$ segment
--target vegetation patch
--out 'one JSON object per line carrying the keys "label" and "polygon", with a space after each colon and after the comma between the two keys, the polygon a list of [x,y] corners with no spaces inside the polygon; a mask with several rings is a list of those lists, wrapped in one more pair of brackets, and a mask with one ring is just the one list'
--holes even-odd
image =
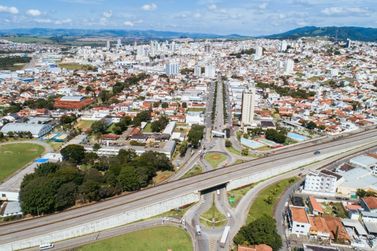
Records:
{"label": "vegetation patch", "polygon": [[250,223],[257,219],[262,217],[264,215],[268,216],[273,217],[273,210],[281,195],[287,188],[295,183],[299,179],[296,177],[292,178],[289,178],[278,182],[268,187],[261,191],[256,199],[250,208],[249,213],[247,219],[247,223]]}
{"label": "vegetation patch", "polygon": [[223,226],[226,224],[227,220],[226,216],[221,213],[216,207],[214,201],[210,209],[202,214],[200,217],[200,223],[208,227],[216,227]]}
{"label": "vegetation patch", "polygon": [[111,250],[134,251],[152,250],[155,251],[165,251],[170,249],[173,250],[188,251],[192,251],[192,244],[191,240],[189,236],[184,230],[174,227],[162,226],[164,227],[157,227],[143,230],[119,236],[101,241],[78,248],[78,250],[83,251],[96,251]]}
{"label": "vegetation patch", "polygon": [[204,156],[205,160],[214,168],[216,168],[227,159],[227,156],[223,154],[219,153],[209,153]]}
{"label": "vegetation patch", "polygon": [[195,166],[190,170],[186,173],[185,174],[182,178],[182,179],[185,178],[191,177],[202,173],[203,171],[202,167],[198,165],[196,166]]}
{"label": "vegetation patch", "polygon": [[89,65],[86,65],[74,63],[61,63],[57,65],[61,68],[63,68],[69,70],[78,70],[91,71],[95,71],[97,68],[93,66]]}
{"label": "vegetation patch", "polygon": [[44,152],[44,148],[39,145],[28,143],[18,143],[20,144],[14,143],[16,144],[10,144],[0,145],[0,182],[4,181],[8,177],[12,175],[13,173],[38,157]]}
{"label": "vegetation patch", "polygon": [[229,200],[231,206],[233,207],[237,207],[238,203],[239,203],[243,196],[245,196],[247,192],[255,186],[255,184],[251,184],[240,188],[229,191],[227,193]]}

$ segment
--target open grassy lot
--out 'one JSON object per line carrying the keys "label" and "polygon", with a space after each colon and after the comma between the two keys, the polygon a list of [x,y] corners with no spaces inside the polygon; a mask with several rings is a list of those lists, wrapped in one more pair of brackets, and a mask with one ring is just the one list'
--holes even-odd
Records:
{"label": "open grassy lot", "polygon": [[348,217],[347,213],[342,204],[343,203],[337,202],[331,202],[327,203],[322,203],[322,206],[326,215],[330,215],[342,218],[348,218]]}
{"label": "open grassy lot", "polygon": [[73,63],[61,63],[57,65],[61,68],[63,68],[69,70],[83,70],[88,71],[95,70],[95,67],[94,67],[90,65],[85,65]]}
{"label": "open grassy lot", "polygon": [[219,153],[207,153],[204,158],[213,168],[216,168],[223,162],[227,159],[227,156],[223,154]]}
{"label": "open grassy lot", "polygon": [[186,178],[194,176],[202,173],[203,171],[201,166],[197,165],[198,166],[195,166],[190,170],[186,173],[184,175],[182,178]]}
{"label": "open grassy lot", "polygon": [[297,177],[293,178],[286,179],[271,185],[263,190],[261,192],[251,206],[247,219],[247,224],[248,224],[265,214],[273,217],[273,211],[275,206],[283,192],[290,186],[294,184],[298,179]]}
{"label": "open grassy lot", "polygon": [[236,149],[235,148],[231,146],[232,147],[228,147],[226,148],[227,150],[228,151],[233,154],[240,155],[241,155],[241,152]]}
{"label": "open grassy lot", "polygon": [[188,108],[187,112],[204,112],[205,110],[205,108]]}
{"label": "open grassy lot", "polygon": [[174,172],[170,171],[158,171],[156,175],[153,179],[154,184],[159,184],[166,180],[173,175],[174,175]]}
{"label": "open grassy lot", "polygon": [[206,226],[209,227],[215,226],[216,227],[223,226],[226,224],[227,220],[226,216],[219,212],[214,203],[214,201],[210,209],[202,214],[200,217],[200,223]]}
{"label": "open grassy lot", "polygon": [[42,37],[26,36],[6,36],[8,37],[3,37],[1,38],[10,41],[20,43],[31,43],[46,44],[50,44],[54,43],[50,38],[46,37]]}
{"label": "open grassy lot", "polygon": [[227,192],[228,196],[228,198],[232,198],[231,201],[234,202],[229,204],[233,207],[235,207],[237,206],[239,202],[246,193],[255,186],[255,184],[251,184],[237,189],[232,190]]}
{"label": "open grassy lot", "polygon": [[83,120],[79,120],[76,126],[76,127],[82,129],[80,130],[85,131],[91,128],[91,125],[96,121]]}
{"label": "open grassy lot", "polygon": [[21,143],[17,144],[10,144],[0,145],[0,182],[1,182],[8,177],[13,173],[19,169],[23,167],[28,163],[32,161],[39,156],[44,152],[44,148],[39,145],[28,143]]}
{"label": "open grassy lot", "polygon": [[143,132],[148,133],[152,133],[152,130],[151,123],[149,123],[144,127]]}
{"label": "open grassy lot", "polygon": [[129,251],[165,251],[169,249],[183,251],[192,251],[192,245],[191,240],[189,236],[184,230],[178,228],[165,226],[163,227],[158,227],[130,233],[124,235],[101,241],[78,248],[78,250],[83,251],[102,251],[106,250]]}

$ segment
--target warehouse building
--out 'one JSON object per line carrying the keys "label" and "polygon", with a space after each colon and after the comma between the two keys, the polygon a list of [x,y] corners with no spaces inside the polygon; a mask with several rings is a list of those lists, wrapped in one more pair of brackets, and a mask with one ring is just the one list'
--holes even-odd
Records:
{"label": "warehouse building", "polygon": [[17,133],[22,132],[27,133],[25,132],[30,132],[34,138],[39,138],[47,134],[48,133],[53,129],[51,125],[47,124],[40,124],[20,123],[7,123],[1,130],[2,133],[6,135],[10,132]]}

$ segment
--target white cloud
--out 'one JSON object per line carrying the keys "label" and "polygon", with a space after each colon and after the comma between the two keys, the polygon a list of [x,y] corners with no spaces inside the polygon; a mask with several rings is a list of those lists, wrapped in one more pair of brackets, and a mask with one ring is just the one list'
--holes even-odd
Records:
{"label": "white cloud", "polygon": [[0,13],[18,14],[19,12],[19,11],[16,7],[12,6],[6,6],[0,5]]}
{"label": "white cloud", "polygon": [[38,23],[45,24],[53,23],[53,20],[49,19],[35,19],[37,20],[33,20]]}
{"label": "white cloud", "polygon": [[28,10],[27,10],[26,14],[30,16],[36,17],[41,15],[42,14],[40,10],[36,9],[30,9]]}
{"label": "white cloud", "polygon": [[68,18],[67,19],[57,20],[54,22],[57,26],[58,25],[68,24],[72,23],[72,19]]}
{"label": "white cloud", "polygon": [[129,27],[133,27],[135,25],[134,22],[130,21],[125,21],[124,24],[124,26]]}
{"label": "white cloud", "polygon": [[152,11],[156,9],[157,9],[157,5],[154,3],[149,3],[151,4],[146,4],[142,6],[142,9],[145,11]]}
{"label": "white cloud", "polygon": [[368,12],[367,10],[362,8],[356,7],[329,7],[322,10],[321,11],[323,14],[331,16],[332,15],[337,15],[354,14],[364,14]]}
{"label": "white cloud", "polygon": [[259,9],[263,10],[267,8],[268,4],[267,2],[263,2],[265,3],[261,3],[258,7]]}
{"label": "white cloud", "polygon": [[104,11],[102,15],[104,18],[108,18],[112,17],[113,13],[111,10],[107,10],[109,11]]}
{"label": "white cloud", "polygon": [[216,4],[212,4],[208,6],[208,9],[211,10],[216,10],[217,9],[217,5]]}

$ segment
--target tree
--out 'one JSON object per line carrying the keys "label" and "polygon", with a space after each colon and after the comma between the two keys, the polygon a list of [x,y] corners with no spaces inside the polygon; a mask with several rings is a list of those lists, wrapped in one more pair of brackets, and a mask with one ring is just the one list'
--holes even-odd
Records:
{"label": "tree", "polygon": [[262,244],[266,244],[270,246],[274,251],[278,251],[282,246],[282,240],[280,236],[276,230],[276,221],[270,216],[265,215],[245,226],[243,226],[237,234],[234,239],[234,243],[238,245],[246,244],[255,245]]}
{"label": "tree", "polygon": [[286,140],[286,134],[284,132],[280,131],[280,132],[274,129],[267,129],[266,132],[266,139],[271,140],[277,143],[283,144]]}
{"label": "tree", "polygon": [[52,180],[45,176],[43,177],[37,177],[29,181],[25,186],[21,188],[20,195],[21,207],[24,214],[28,214],[37,215],[54,212],[55,206],[55,198],[56,190],[52,184]]}
{"label": "tree", "polygon": [[187,103],[186,102],[182,102],[182,108],[186,108],[185,109],[187,108]]}
{"label": "tree", "polygon": [[76,116],[73,114],[69,115],[63,115],[60,119],[60,123],[64,125],[65,124],[70,124],[76,120]]}
{"label": "tree", "polygon": [[139,181],[139,177],[134,167],[132,166],[126,166],[122,168],[120,173],[118,177],[118,181],[123,191],[135,191],[140,189],[141,187]]}
{"label": "tree", "polygon": [[95,143],[93,146],[93,151],[97,152],[101,147],[102,146],[98,143]]}
{"label": "tree", "polygon": [[225,147],[232,147],[232,144],[230,140],[226,140],[225,143]]}
{"label": "tree", "polygon": [[85,150],[83,146],[79,145],[68,145],[59,152],[62,154],[63,160],[73,162],[71,163],[77,164],[81,164],[83,160],[85,157]]}
{"label": "tree", "polygon": [[90,179],[89,179],[83,183],[79,188],[79,190],[80,196],[82,201],[87,202],[95,201],[99,200],[100,197],[99,196],[100,183]]}
{"label": "tree", "polygon": [[199,146],[201,139],[202,141],[203,135],[204,126],[199,125],[195,124],[193,124],[188,134],[188,140],[194,148],[197,148]]}
{"label": "tree", "polygon": [[50,174],[54,173],[59,169],[59,165],[55,163],[43,163],[42,165],[41,163],[35,171],[35,173],[39,176],[47,175]]}
{"label": "tree", "polygon": [[312,130],[316,128],[317,128],[316,122],[315,124],[313,121],[311,121],[307,123],[306,126],[307,129]]}
{"label": "tree", "polygon": [[180,145],[179,148],[180,156],[183,157],[186,153],[188,149],[188,145],[187,141],[183,141]]}
{"label": "tree", "polygon": [[241,155],[245,156],[249,155],[249,149],[247,148],[243,148],[241,151]]}
{"label": "tree", "polygon": [[163,102],[161,105],[161,107],[165,109],[168,108],[169,104],[167,102]]}
{"label": "tree", "polygon": [[146,111],[148,110],[140,112],[135,116],[135,118],[133,120],[133,124],[136,126],[140,126],[141,124],[141,122],[146,122],[150,121],[151,117],[150,111]]}
{"label": "tree", "polygon": [[55,209],[59,211],[75,205],[75,198],[77,189],[77,185],[73,182],[69,182],[62,185],[57,189],[56,196],[56,200]]}
{"label": "tree", "polygon": [[91,129],[93,133],[105,133],[107,128],[107,127],[104,121],[102,120],[100,120],[95,122],[91,125]]}

